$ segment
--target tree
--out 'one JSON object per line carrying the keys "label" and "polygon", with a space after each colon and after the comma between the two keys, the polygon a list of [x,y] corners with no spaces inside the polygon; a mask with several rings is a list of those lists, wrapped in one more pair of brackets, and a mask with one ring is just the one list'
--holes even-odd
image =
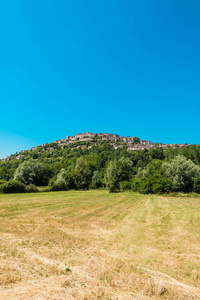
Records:
{"label": "tree", "polygon": [[107,188],[108,188],[109,192],[113,192],[117,190],[118,188],[119,190],[119,179],[117,170],[115,162],[110,162],[109,166],[106,172],[105,180]]}
{"label": "tree", "polygon": [[133,182],[132,187],[133,191],[136,191],[142,194],[146,194],[153,193],[159,194],[168,193],[172,191],[174,187],[173,184],[172,180],[168,178],[166,178],[159,174],[154,174],[154,175],[147,178],[144,177],[140,178],[136,178]]}
{"label": "tree", "polygon": [[200,175],[200,167],[196,165],[190,160],[184,157],[185,156],[178,155],[173,159],[169,162],[164,163],[163,166],[166,176],[172,180],[177,191],[189,192],[192,191],[193,187],[193,181],[195,177],[199,177]]}
{"label": "tree", "polygon": [[164,171],[162,167],[163,161],[158,159],[152,159],[154,160],[150,160],[150,161],[146,167],[142,169],[143,168],[139,168],[137,174],[137,178],[147,177],[152,176],[155,174],[159,174],[163,175]]}
{"label": "tree", "polygon": [[25,191],[25,185],[21,182],[17,180],[11,180],[5,183],[1,186],[1,189],[3,193],[24,193]]}
{"label": "tree", "polygon": [[51,165],[47,164],[37,163],[35,163],[34,169],[36,176],[34,180],[34,184],[38,186],[44,186],[48,185],[48,183],[50,179],[54,174],[54,171]]}
{"label": "tree", "polygon": [[151,187],[151,192],[154,193],[159,194],[168,193],[172,191],[173,191],[174,188],[172,180],[168,178],[166,178],[159,174],[154,174],[153,176],[149,177],[149,179]]}
{"label": "tree", "polygon": [[139,143],[140,141],[139,137],[136,137],[136,136],[132,138],[133,143],[134,145]]}
{"label": "tree", "polygon": [[8,167],[7,169],[5,165],[1,166],[0,167],[0,179],[8,180],[9,178],[9,172]]}
{"label": "tree", "polygon": [[52,190],[57,191],[62,191],[67,189],[67,185],[65,180],[64,177],[66,173],[66,171],[67,170],[63,169],[60,171],[61,172],[57,174],[57,177],[52,187]]}
{"label": "tree", "polygon": [[165,156],[164,153],[163,148],[159,147],[161,148],[154,149],[150,149],[148,152],[148,156],[152,158],[153,159],[157,159],[164,160]]}
{"label": "tree", "polygon": [[37,163],[30,161],[25,161],[19,165],[14,174],[14,180],[18,180],[27,185],[33,183],[31,184],[35,184],[39,186],[43,186],[48,184],[50,178],[52,177],[53,173],[52,169],[50,166],[42,164],[43,163]]}
{"label": "tree", "polygon": [[92,179],[92,183],[91,184],[92,188],[99,188],[101,185],[101,183],[99,171],[94,171]]}
{"label": "tree", "polygon": [[120,184],[120,190],[123,191],[130,190],[131,188],[131,182],[129,181],[121,181]]}
{"label": "tree", "polygon": [[34,182],[36,175],[34,168],[35,167],[35,163],[28,161],[24,161],[26,162],[21,163],[16,170],[16,171],[14,175],[14,180],[17,180],[27,185]]}
{"label": "tree", "polygon": [[143,178],[138,178],[134,179],[132,186],[132,190],[136,192],[138,192],[142,194],[147,194],[151,193],[151,187],[150,182],[148,178],[142,177]]}
{"label": "tree", "polygon": [[90,169],[90,167],[86,159],[82,157],[79,157],[76,162],[76,167],[74,168],[78,171],[77,182],[77,188],[82,189],[88,189],[91,181],[92,173]]}
{"label": "tree", "polygon": [[131,176],[132,167],[133,163],[128,157],[124,158],[126,157],[121,157],[116,163],[117,172],[118,172],[119,181],[129,181],[129,180]]}
{"label": "tree", "polygon": [[194,178],[193,192],[194,191],[196,193],[200,193],[200,177],[198,177]]}

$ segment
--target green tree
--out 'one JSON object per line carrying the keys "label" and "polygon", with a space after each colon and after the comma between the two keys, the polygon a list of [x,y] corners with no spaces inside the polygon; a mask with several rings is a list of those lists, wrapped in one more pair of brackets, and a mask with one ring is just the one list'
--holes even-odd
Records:
{"label": "green tree", "polygon": [[150,177],[149,176],[149,180],[151,187],[151,192],[154,193],[159,194],[168,193],[172,191],[173,191],[174,188],[172,180],[168,178],[166,178],[159,174],[155,174]]}
{"label": "green tree", "polygon": [[152,158],[153,159],[157,159],[164,160],[165,156],[164,153],[163,148],[160,147],[155,149],[150,149],[148,152],[148,156]]}
{"label": "green tree", "polygon": [[120,189],[121,191],[130,190],[131,188],[131,182],[129,181],[121,181],[120,184]]}
{"label": "green tree", "polygon": [[159,194],[168,193],[173,190],[174,187],[173,184],[172,180],[168,178],[166,178],[159,174],[154,174],[154,175],[147,178],[143,177],[144,178],[136,178],[133,182],[132,187],[133,191],[136,191],[142,194],[146,194],[153,193]]}
{"label": "green tree", "polygon": [[88,189],[91,181],[92,176],[92,172],[90,168],[90,165],[85,158],[81,157],[79,157],[76,162],[76,164],[75,168],[78,172],[79,173],[77,177],[76,176],[77,182],[76,181],[77,188],[82,189]]}
{"label": "green tree", "polygon": [[14,180],[20,181],[21,182],[27,185],[34,182],[36,175],[34,168],[35,167],[35,163],[28,161],[24,161],[24,162],[20,164],[16,170],[15,174],[14,175]]}
{"label": "green tree", "polygon": [[0,179],[8,180],[10,176],[9,175],[9,170],[6,166],[8,165],[3,165],[1,166],[0,167]]}
{"label": "green tree", "polygon": [[99,171],[94,171],[92,179],[91,187],[94,188],[99,188],[101,185],[101,183]]}
{"label": "green tree", "polygon": [[52,176],[53,175],[53,171],[51,167],[48,165],[40,163],[36,163],[31,161],[25,161],[19,165],[14,174],[14,180],[18,180],[27,185],[33,183],[31,184],[35,184],[39,186],[43,186],[48,184],[49,180]]}
{"label": "green tree", "polygon": [[151,186],[150,182],[148,178],[142,177],[143,178],[138,178],[134,179],[132,186],[132,190],[136,192],[138,192],[142,194],[148,194],[152,192]]}
{"label": "green tree", "polygon": [[17,180],[11,180],[5,183],[1,186],[1,191],[4,193],[23,193],[25,192],[25,188],[26,186],[21,182]]}
{"label": "green tree", "polygon": [[160,174],[163,175],[164,171],[162,167],[163,163],[163,161],[158,159],[153,159],[152,161],[151,159],[147,166],[142,169],[143,168],[139,168],[137,173],[137,177],[139,178],[152,176],[156,174]]}
{"label": "green tree", "polygon": [[66,173],[66,171],[67,170],[63,169],[60,171],[61,172],[57,174],[57,177],[53,185],[52,186],[52,190],[56,191],[60,190],[58,191],[62,191],[67,189],[67,185],[65,180],[64,177]]}
{"label": "green tree", "polygon": [[134,145],[139,143],[140,141],[139,137],[134,136],[132,139]]}
{"label": "green tree", "polygon": [[196,193],[199,193],[200,195],[200,177],[197,177],[195,178],[194,179],[193,191]]}
{"label": "green tree", "polygon": [[36,163],[35,162],[34,171],[36,175],[34,180],[34,184],[38,186],[44,186],[48,185],[48,183],[50,179],[54,174],[54,171],[51,165],[42,163]]}
{"label": "green tree", "polygon": [[114,192],[119,189],[119,179],[117,170],[115,162],[110,162],[109,166],[106,172],[105,178],[105,182],[107,187],[109,191],[110,192]]}
{"label": "green tree", "polygon": [[132,169],[133,162],[127,157],[121,157],[116,163],[117,172],[118,172],[119,181],[129,181],[130,177],[131,177]]}
{"label": "green tree", "polygon": [[163,166],[166,176],[172,180],[174,184],[175,189],[178,191],[188,192],[192,191],[193,187],[193,181],[195,177],[199,177],[200,175],[200,167],[196,165],[190,160],[184,157],[185,156],[178,155],[173,159],[169,162],[164,163]]}

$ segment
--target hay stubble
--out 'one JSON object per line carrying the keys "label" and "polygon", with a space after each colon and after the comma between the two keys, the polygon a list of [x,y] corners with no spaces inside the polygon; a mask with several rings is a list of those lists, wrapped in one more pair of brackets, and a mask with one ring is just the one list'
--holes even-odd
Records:
{"label": "hay stubble", "polygon": [[200,198],[175,198],[156,196],[143,196],[131,193],[122,193],[110,194],[105,191],[71,191],[64,192],[12,195],[0,195],[0,299],[124,299],[200,299],[199,285],[200,281],[199,231],[200,219]]}

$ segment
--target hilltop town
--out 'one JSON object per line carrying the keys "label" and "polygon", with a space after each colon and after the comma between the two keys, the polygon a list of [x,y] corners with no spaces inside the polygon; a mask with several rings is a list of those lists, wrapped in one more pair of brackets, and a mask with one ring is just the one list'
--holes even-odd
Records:
{"label": "hilltop town", "polygon": [[[117,149],[126,146],[128,151],[141,151],[145,149],[149,150],[150,149],[163,148],[164,151],[169,147],[175,148],[179,149],[191,145],[186,143],[182,144],[176,143],[178,144],[173,144],[153,143],[150,141],[145,140],[141,140],[137,137],[132,137],[128,136],[124,137],[117,134],[101,133],[95,133],[88,132],[84,133],[79,133],[74,136],[67,135],[65,139],[56,140],[52,143],[58,145],[62,148],[68,148],[73,149],[81,147],[82,148],[88,148],[88,149],[97,144],[101,147],[101,142],[104,141],[110,142],[116,150]],[[34,151],[39,147],[45,148],[45,150],[50,152],[54,151],[54,146],[47,146],[50,144],[43,144],[41,146],[37,146],[25,151],[31,152],[29,151]],[[24,155],[25,150],[23,150],[14,158],[17,160],[21,159]],[[6,156],[8,157],[2,159],[2,161],[6,161],[10,159],[10,156]]]}
{"label": "hilltop town", "polygon": [[[162,147],[163,149],[167,149],[167,147],[177,148],[181,148],[189,145],[187,143],[183,144],[171,144],[155,143],[150,142],[152,141],[142,140],[138,139],[140,138],[127,136],[126,137],[120,136],[116,134],[102,133],[100,133],[94,134],[90,132],[85,132],[87,133],[83,133],[75,134],[77,135],[71,137],[67,135],[66,139],[62,139],[54,142],[62,146],[65,145],[69,145],[70,143],[85,141],[92,141],[95,137],[99,137],[102,141],[106,140],[107,141],[117,142],[122,144],[121,145],[122,146],[126,145],[128,146],[127,150],[129,151],[140,150],[155,148]],[[120,146],[120,145],[119,145],[112,144],[116,148]],[[136,142],[133,142],[135,138]]]}

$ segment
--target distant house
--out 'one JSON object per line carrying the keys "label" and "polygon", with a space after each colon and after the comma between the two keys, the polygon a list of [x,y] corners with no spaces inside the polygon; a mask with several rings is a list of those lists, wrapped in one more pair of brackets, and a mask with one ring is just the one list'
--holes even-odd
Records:
{"label": "distant house", "polygon": [[76,136],[74,136],[69,139],[72,141],[76,140]]}
{"label": "distant house", "polygon": [[14,159],[18,160],[22,158],[23,157],[25,156],[23,155],[19,155]]}
{"label": "distant house", "polygon": [[94,134],[90,132],[86,132],[85,135],[86,136],[91,137],[95,137],[96,134]]}
{"label": "distant house", "polygon": [[[72,137],[68,135],[67,134],[66,139],[61,139],[57,141],[54,142],[62,147],[68,145],[72,143],[84,142],[88,141],[92,141],[95,136],[99,137],[104,141],[121,142],[128,147],[128,151],[140,150],[147,149],[147,150],[151,149],[155,149],[159,147],[163,148],[165,150],[169,145],[173,148],[180,148],[188,146],[191,146],[191,144],[187,145],[188,144],[171,144],[153,143],[150,141],[145,140],[141,140],[138,144],[134,145],[133,144],[133,138],[129,136],[124,137],[117,134],[101,133],[96,134],[89,132],[85,132],[87,133],[79,133]],[[114,145],[114,148],[117,149],[120,147],[123,147],[123,145]],[[47,150],[49,151],[53,151],[55,150],[48,146]],[[34,147],[30,150],[34,151],[38,147]],[[80,146],[76,145],[76,149]],[[44,147],[44,143],[42,146]],[[83,146],[80,147],[84,148]],[[91,145],[90,147],[87,148],[91,148]]]}
{"label": "distant house", "polygon": [[132,146],[127,149],[129,151],[137,151],[137,150],[141,151],[145,149],[145,147],[141,145],[137,144],[133,146]]}
{"label": "distant house", "polygon": [[140,143],[143,144],[148,144],[148,141],[146,140],[141,140]]}
{"label": "distant house", "polygon": [[33,151],[37,149],[39,147],[37,146],[33,147],[30,149]]}
{"label": "distant house", "polygon": [[104,134],[100,133],[96,135],[100,136],[98,137],[103,137]]}
{"label": "distant house", "polygon": [[6,161],[10,160],[10,157],[8,156],[4,158],[3,157],[2,161]]}
{"label": "distant house", "polygon": [[119,135],[115,134],[113,137],[115,141],[118,141],[119,139]]}

